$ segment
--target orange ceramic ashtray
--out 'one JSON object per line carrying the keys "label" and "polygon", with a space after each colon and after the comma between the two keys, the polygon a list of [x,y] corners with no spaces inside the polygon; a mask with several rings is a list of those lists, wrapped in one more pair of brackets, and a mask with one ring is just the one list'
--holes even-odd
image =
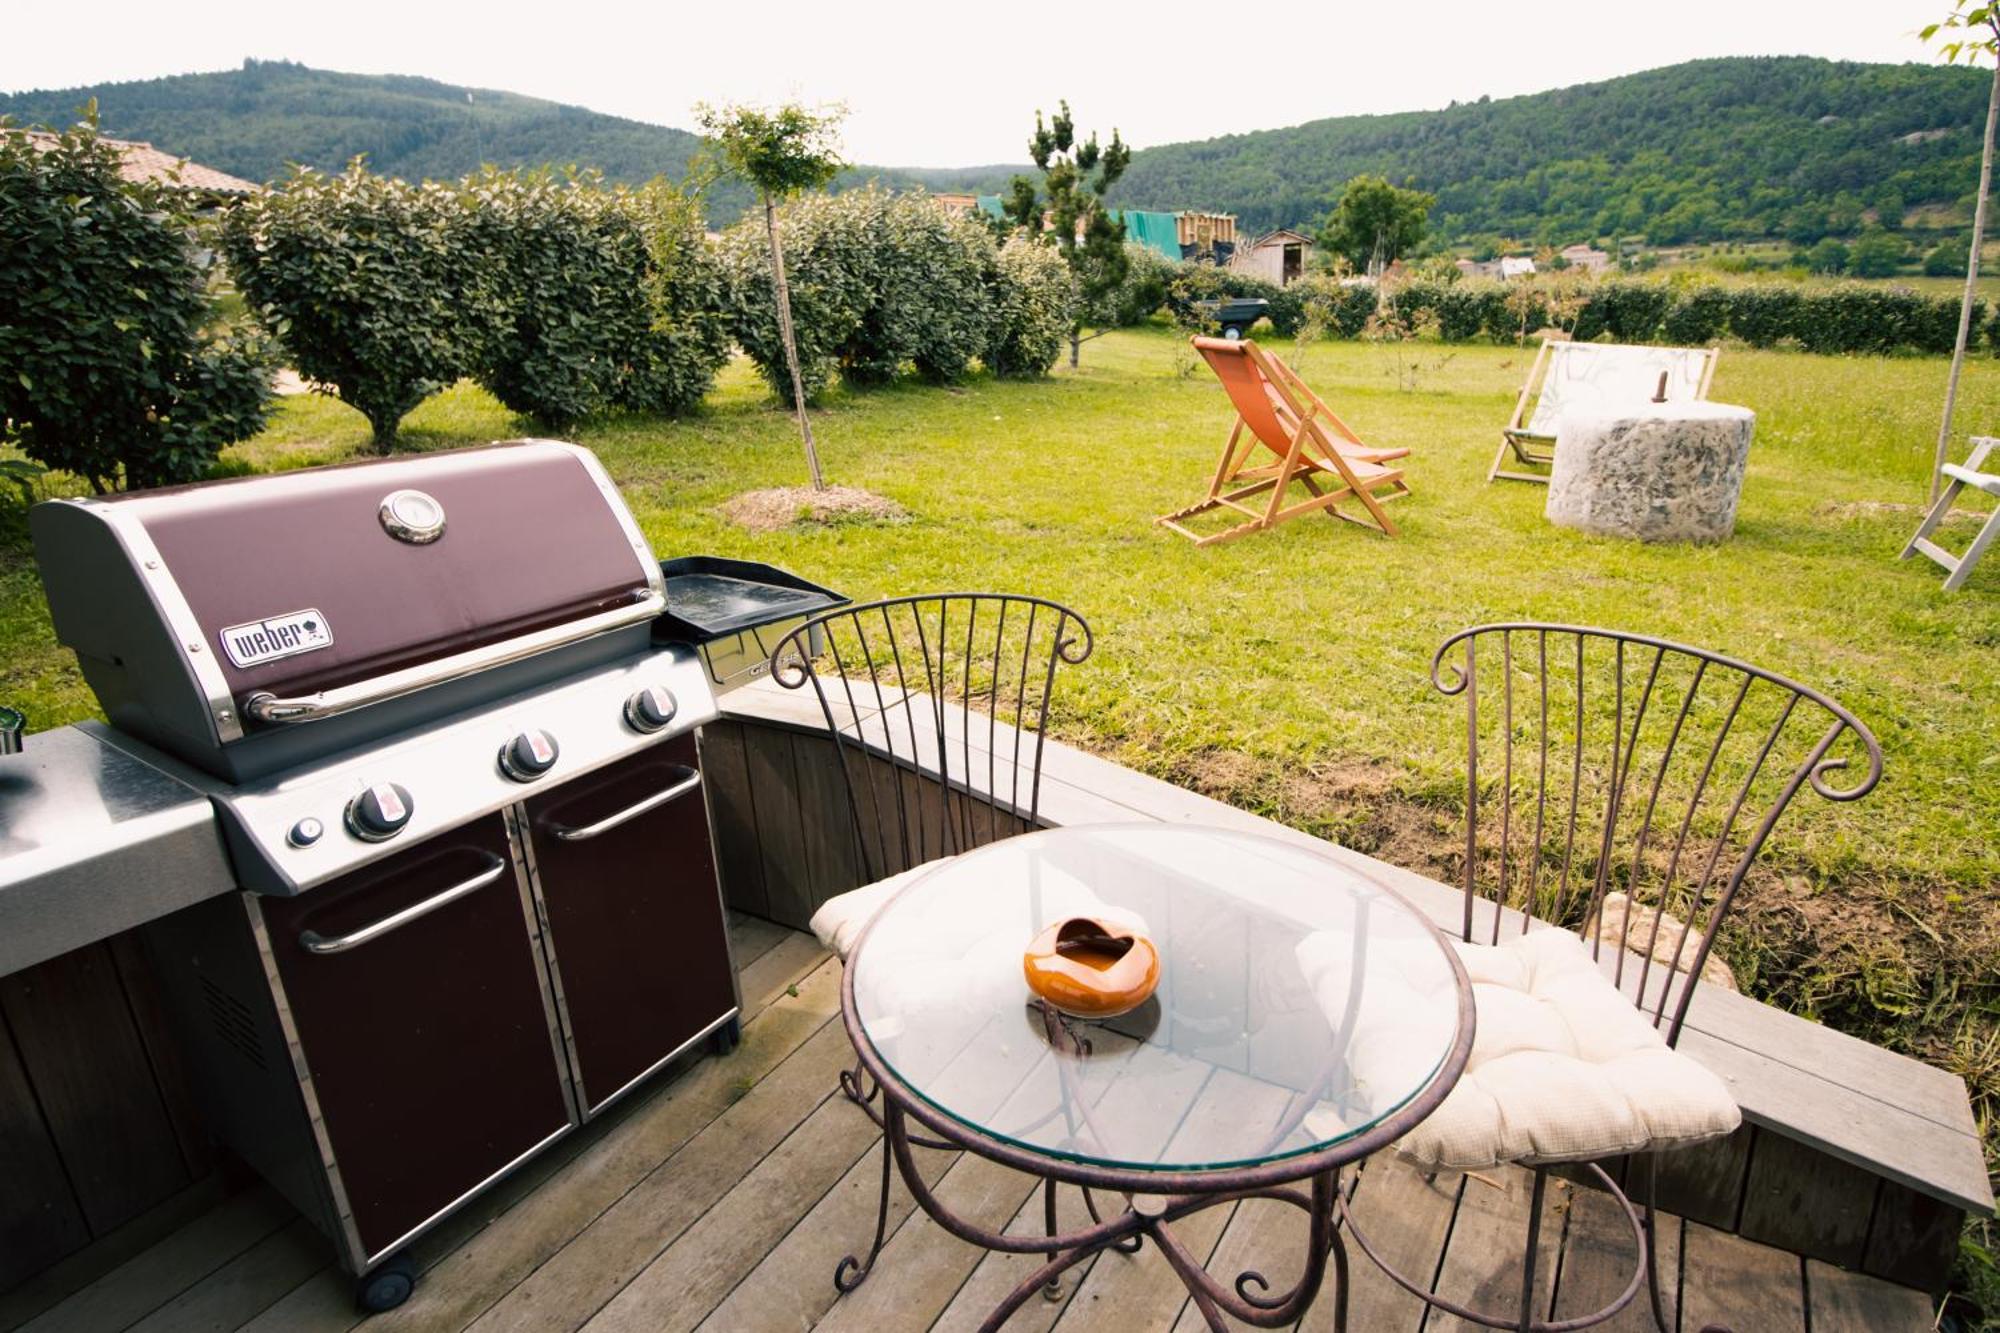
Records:
{"label": "orange ceramic ashtray", "polygon": [[1030,944],[1023,957],[1024,976],[1031,990],[1055,1008],[1074,1017],[1098,1019],[1119,1016],[1143,1004],[1153,993],[1159,980],[1159,955],[1149,939],[1089,917],[1073,917],[1051,924]]}

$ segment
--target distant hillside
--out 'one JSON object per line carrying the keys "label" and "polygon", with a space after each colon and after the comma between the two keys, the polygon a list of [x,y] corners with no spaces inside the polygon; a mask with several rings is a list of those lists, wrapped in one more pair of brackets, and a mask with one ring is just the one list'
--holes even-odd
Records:
{"label": "distant hillside", "polygon": [[1974,191],[1989,74],[1968,68],[1865,64],[1788,57],[1705,60],[1533,95],[1455,105],[1443,111],[1345,117],[1139,152],[1115,194],[1127,207],[1230,209],[1250,231],[1322,219],[1344,180],[1365,171],[1438,194],[1434,224],[1447,235],[1558,240],[1643,234],[1655,244],[1793,234],[1794,240],[1855,229],[1865,208],[1893,215],[1924,204],[1954,205]]}
{"label": "distant hillside", "polygon": [[[1808,241],[1921,209],[1926,222],[1957,214],[1975,186],[1987,75],[1968,68],[1843,63],[1791,57],[1705,60],[1560,90],[1433,111],[1346,118],[1138,151],[1113,200],[1129,207],[1234,211],[1246,231],[1318,223],[1349,176],[1370,171],[1437,193],[1436,230],[1446,237],[1504,236],[1526,241],[1643,235],[1654,244],[1769,236]],[[248,62],[240,70],[0,97],[0,112],[22,123],[66,124],[85,100],[96,97],[106,133],[139,139],[251,180],[274,179],[292,160],[331,170],[363,152],[376,170],[410,178],[459,176],[490,160],[503,166],[577,162],[625,182],[683,175],[700,141],[690,133],[504,92],[466,89],[419,77],[340,74],[283,62]],[[932,170],[859,167],[843,180],[993,192],[1022,166]],[[726,224],[750,201],[741,185],[729,181],[710,194],[710,220]]]}
{"label": "distant hillside", "polygon": [[[96,98],[105,134],[134,138],[248,179],[265,182],[282,176],[293,161],[331,171],[364,153],[372,169],[408,179],[456,178],[488,162],[507,167],[549,163],[593,166],[614,180],[637,184],[658,175],[681,179],[702,141],[689,131],[639,122],[507,92],[464,88],[421,77],[360,75],[312,69],[295,63],[250,61],[242,69],[69,89],[0,95],[0,112],[21,124],[66,125],[88,99]],[[992,167],[937,171],[860,168],[850,178],[878,177],[897,186],[920,183],[936,189],[998,189],[1015,168]],[[724,223],[748,205],[750,195],[740,184],[727,181],[710,194],[710,218]]]}

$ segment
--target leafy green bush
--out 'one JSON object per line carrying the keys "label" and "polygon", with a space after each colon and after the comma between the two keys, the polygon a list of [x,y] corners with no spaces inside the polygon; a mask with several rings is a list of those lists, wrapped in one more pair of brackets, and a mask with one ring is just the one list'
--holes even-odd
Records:
{"label": "leafy green bush", "polygon": [[1591,340],[1601,333],[1609,335],[1614,342],[1640,344],[1653,342],[1659,335],[1662,323],[1672,299],[1670,289],[1658,282],[1613,281],[1599,282],[1589,293],[1575,323],[1574,336],[1580,340]]}
{"label": "leafy green bush", "polygon": [[368,417],[378,452],[393,448],[399,422],[417,403],[472,370],[489,316],[478,296],[487,290],[485,257],[474,248],[461,193],[441,184],[416,186],[370,174],[357,160],[337,176],[297,167],[283,186],[235,205],[226,220],[222,238],[237,285],[258,317],[275,333],[303,377],[331,387],[336,396]]}
{"label": "leafy green bush", "polygon": [[[1949,353],[1955,343],[1959,302],[1949,297],[1930,298],[1908,289],[1849,284],[1803,295],[1794,334],[1807,351],[1831,354],[1885,354],[1907,350],[1929,353]],[[1984,302],[1978,302],[1974,320],[1983,315]]]}
{"label": "leafy green bush", "polygon": [[1969,243],[1962,239],[1947,239],[1940,242],[1924,255],[1922,272],[1929,277],[1962,277],[1967,270],[1969,259]]}
{"label": "leafy green bush", "polygon": [[0,128],[0,437],[40,463],[85,477],[98,491],[199,480],[221,447],[259,432],[268,414],[274,365],[261,341],[209,329],[213,311],[196,253],[194,221],[174,188],[120,179],[120,157],[88,124],[66,131],[44,151],[19,132]]}
{"label": "leafy green bush", "polygon": [[1012,378],[1031,378],[1046,374],[1062,355],[1082,294],[1069,266],[1054,249],[1015,236],[992,253],[988,277],[992,316],[982,360],[995,375]]}
{"label": "leafy green bush", "polygon": [[842,378],[858,384],[879,384],[895,377],[907,362],[934,384],[960,380],[988,343],[993,310],[985,281],[995,243],[988,229],[970,219],[948,213],[923,194],[890,195],[871,189],[841,196],[868,214],[870,234],[876,246],[874,299],[856,332],[842,350]]}
{"label": "leafy green bush", "polygon": [[1505,290],[1496,284],[1463,282],[1446,287],[1439,292],[1434,309],[1440,336],[1447,341],[1458,342],[1469,340],[1482,332],[1505,328],[1509,317],[1505,307]]}
{"label": "leafy green bush", "polygon": [[[867,232],[869,207],[858,207],[851,196],[807,195],[785,206],[780,219],[802,391],[808,402],[818,400],[839,369],[841,352],[856,336],[871,304],[877,276],[877,247]],[[789,377],[777,317],[768,239],[761,219],[746,219],[724,233],[717,250],[725,272],[724,305],[730,333],[753,361],[779,399],[791,405]]]}
{"label": "leafy green bush", "polygon": [[1732,334],[1753,347],[1772,348],[1796,333],[1802,305],[1802,294],[1796,287],[1768,285],[1738,287],[1730,293],[1729,329]]}
{"label": "leafy green bush", "polygon": [[1907,254],[1908,247],[1901,238],[1880,228],[1870,228],[1861,235],[1852,248],[1850,266],[1852,273],[1861,278],[1892,278],[1898,271]]}
{"label": "leafy green bush", "polygon": [[[715,291],[698,219],[664,183],[640,192],[605,189],[594,176],[560,179],[549,173],[487,171],[465,181],[469,242],[483,258],[481,300],[486,326],[476,331],[476,375],[507,407],[561,428],[619,405],[674,413],[691,407],[707,388],[726,351],[725,336],[712,309]],[[655,306],[683,306],[681,321],[660,319]],[[669,327],[688,335],[673,339]]]}
{"label": "leafy green bush", "polygon": [[[887,383],[910,365],[933,382],[957,380],[993,344],[995,243],[988,229],[971,219],[951,216],[922,194],[895,196],[869,187],[832,196],[806,196],[785,207],[780,220],[803,389],[809,401],[820,396],[836,372],[856,388]],[[730,330],[781,399],[790,399],[770,273],[768,237],[760,219],[749,219],[726,232],[718,248],[725,276],[723,300]]]}
{"label": "leafy green bush", "polygon": [[1731,311],[1731,294],[1722,286],[1705,284],[1691,287],[1675,294],[1662,322],[1662,334],[1667,343],[1680,346],[1698,346],[1711,343],[1722,335],[1728,324]]}
{"label": "leafy green bush", "polygon": [[1150,247],[1128,243],[1126,247],[1126,271],[1120,283],[1101,303],[1101,308],[1090,317],[1106,327],[1126,327],[1147,320],[1166,303],[1169,283],[1180,264]]}

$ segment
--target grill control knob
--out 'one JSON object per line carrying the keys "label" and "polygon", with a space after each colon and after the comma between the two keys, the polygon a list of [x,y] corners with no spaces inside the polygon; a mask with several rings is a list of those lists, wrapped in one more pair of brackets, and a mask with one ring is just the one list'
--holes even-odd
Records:
{"label": "grill control knob", "polygon": [[677,712],[678,704],[673,694],[663,686],[650,686],[630,697],[625,704],[624,715],[628,724],[637,731],[644,733],[658,732],[669,724]]}
{"label": "grill control knob", "polygon": [[305,817],[293,824],[287,834],[287,840],[294,848],[305,848],[317,843],[324,834],[324,828],[319,818]]}
{"label": "grill control knob", "polygon": [[346,828],[354,836],[364,841],[377,842],[393,837],[407,825],[412,815],[412,802],[408,790],[398,784],[382,783],[370,786],[348,804],[345,815]]}
{"label": "grill control knob", "polygon": [[531,782],[548,772],[555,765],[559,750],[554,738],[545,731],[536,729],[526,731],[513,738],[500,752],[498,761],[502,774],[517,782]]}

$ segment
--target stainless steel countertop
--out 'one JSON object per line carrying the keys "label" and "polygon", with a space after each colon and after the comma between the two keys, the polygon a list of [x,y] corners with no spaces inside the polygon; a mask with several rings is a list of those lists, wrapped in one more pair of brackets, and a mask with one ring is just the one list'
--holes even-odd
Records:
{"label": "stainless steel countertop", "polygon": [[0,756],[0,974],[10,973],[235,888],[208,797],[106,741],[95,723],[30,734],[21,753]]}

